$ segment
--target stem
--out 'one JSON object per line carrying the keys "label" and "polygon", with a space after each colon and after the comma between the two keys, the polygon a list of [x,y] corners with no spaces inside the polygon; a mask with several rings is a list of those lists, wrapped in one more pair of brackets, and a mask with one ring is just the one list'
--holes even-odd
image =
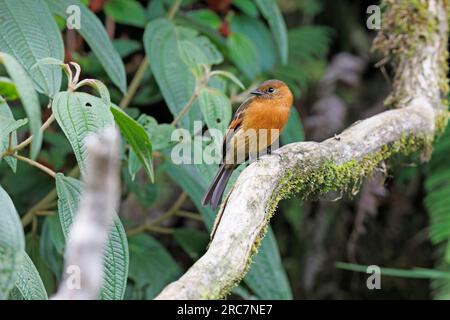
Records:
{"label": "stem", "polygon": [[127,236],[132,236],[146,231],[164,234],[171,234],[175,231],[173,229],[169,228],[162,227],[150,225],[151,224],[144,224],[135,228],[128,229],[126,232]]}
{"label": "stem", "polygon": [[[26,147],[27,146],[32,142],[33,137],[32,135],[29,137],[14,148],[12,151],[19,151]],[[55,119],[55,117],[53,113],[43,124],[40,129],[41,132],[45,131],[54,121]]]}
{"label": "stem", "polygon": [[32,220],[36,212],[41,210],[48,209],[49,205],[56,197],[57,195],[56,190],[54,187],[47,195],[31,208],[28,210],[26,214],[22,217],[21,221],[23,226],[26,227]]}
{"label": "stem", "polygon": [[203,221],[202,217],[199,214],[183,210],[179,210],[176,212],[176,216],[187,218],[199,221]]}
{"label": "stem", "polygon": [[175,0],[170,8],[168,13],[167,15],[167,19],[172,20],[179,8],[181,3],[181,0]]}
{"label": "stem", "polygon": [[146,70],[149,65],[148,60],[145,56],[140,64],[138,69],[134,77],[131,82],[127,92],[120,102],[119,105],[122,109],[127,107],[128,106],[135,95],[138,89]]}
{"label": "stem", "polygon": [[188,195],[184,192],[182,192],[178,198],[168,211],[159,217],[149,223],[149,225],[153,226],[157,225],[175,215],[180,208],[186,200]]}
{"label": "stem", "polygon": [[26,162],[27,163],[41,170],[49,175],[54,178],[55,178],[56,174],[56,172],[41,164],[37,162],[26,157],[25,157],[18,155],[10,155],[20,161]]}
{"label": "stem", "polygon": [[171,124],[175,126],[183,117],[189,110],[197,97],[198,93],[197,92],[197,88],[196,88],[186,104],[180,112],[172,122]]}

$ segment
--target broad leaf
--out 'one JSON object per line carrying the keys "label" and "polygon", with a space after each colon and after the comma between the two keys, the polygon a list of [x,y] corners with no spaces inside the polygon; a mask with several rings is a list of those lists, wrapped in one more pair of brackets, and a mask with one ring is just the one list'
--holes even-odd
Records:
{"label": "broad leaf", "polygon": [[204,252],[209,242],[209,236],[206,232],[195,229],[184,228],[182,229],[175,229],[174,236],[175,239],[178,243],[189,256],[194,260],[199,259]]}
{"label": "broad leaf", "polygon": [[135,0],[111,0],[106,3],[104,10],[106,14],[114,20],[119,23],[143,28],[145,26],[146,20],[145,10],[139,2]]}
{"label": "broad leaf", "polygon": [[55,96],[52,105],[52,109],[56,119],[70,143],[74,151],[80,169],[83,174],[85,173],[85,163],[86,157],[85,138],[92,133],[97,133],[106,127],[114,125],[114,119],[110,111],[110,107],[105,104],[102,99],[96,97],[85,93],[77,92],[61,92]]}
{"label": "broad leaf", "polygon": [[[118,300],[122,299],[125,291],[128,272],[129,259],[128,254],[128,247],[126,235],[120,219],[117,217],[113,226],[109,234],[104,253],[104,265],[103,284],[101,292],[101,298],[105,300]],[[83,183],[76,179],[59,174],[56,174],[56,186],[58,197],[58,209],[63,233],[67,240],[71,225],[78,211],[80,199],[83,188]]]}
{"label": "broad leaf", "polygon": [[6,77],[0,77],[0,96],[1,96],[6,100],[15,100],[19,98],[19,93],[18,93],[14,83],[13,84],[12,80]]}
{"label": "broad leaf", "polygon": [[231,31],[246,36],[253,48],[256,53],[257,51],[256,61],[262,71],[272,71],[277,59],[277,55],[275,43],[269,30],[260,19],[242,15],[236,15],[231,18],[230,25]]}
{"label": "broad leaf", "polygon": [[14,58],[8,54],[0,52],[0,64],[4,64],[6,70],[15,84],[30,124],[31,134],[34,136],[31,144],[31,158],[35,160],[40,150],[42,142],[42,132],[40,131],[41,121],[41,113],[39,101],[37,93],[33,88],[33,83],[19,63]]}
{"label": "broad leaf", "polygon": [[[195,30],[183,27],[176,27],[171,21],[161,18],[153,21],[148,24],[144,35],[144,43],[146,52],[148,57],[151,62],[150,66],[152,70],[161,92],[173,116],[176,117],[185,106],[193,94],[196,84],[196,80],[195,75],[199,75],[199,63],[208,64],[213,64],[222,61],[222,57],[220,53],[210,41],[205,37],[199,36]],[[198,107],[198,102],[194,100],[194,102],[186,115],[181,121],[182,126],[188,129],[192,129],[193,121],[197,120],[202,116]]]}
{"label": "broad leaf", "polygon": [[274,39],[277,45],[281,60],[281,64],[286,64],[288,60],[288,46],[287,29],[283,17],[277,4],[276,0],[255,0],[258,7],[262,14],[268,22]]}
{"label": "broad leaf", "polygon": [[[52,97],[60,90],[62,76],[60,68],[53,66],[39,66],[32,70],[31,68],[38,60],[50,57],[61,60],[64,60],[64,48],[62,38],[57,26],[47,6],[43,0],[24,0],[18,1],[0,0],[0,39],[0,50],[13,56],[25,69],[33,80],[35,88],[40,92]],[[21,85],[16,83],[18,87]]]}
{"label": "broad leaf", "polygon": [[293,298],[290,286],[283,266],[281,260],[276,240],[273,232],[270,227],[262,242],[258,254],[254,256],[252,266],[244,279],[245,282],[258,297],[259,298],[265,300],[285,300]]}
{"label": "broad leaf", "polygon": [[86,41],[95,54],[113,83],[125,94],[127,88],[125,68],[120,56],[114,48],[106,31],[101,22],[94,13],[90,11],[87,7],[83,5],[77,0],[45,0],[52,12],[66,19],[75,13],[67,9],[72,6],[77,6],[80,10],[80,29],[77,30]]}
{"label": "broad leaf", "polygon": [[[17,144],[17,135],[15,130],[26,123],[26,120],[15,121],[12,113],[8,105],[4,99],[0,95],[0,120],[3,119],[3,121],[0,121],[0,153],[6,151],[9,145],[14,148]],[[5,160],[14,172],[16,172],[17,164],[17,159],[10,157],[6,157]],[[0,157],[0,161],[2,160]]]}
{"label": "broad leaf", "polygon": [[179,267],[164,247],[159,242],[149,235],[142,234],[130,237],[129,241],[130,255],[130,265],[129,276],[134,282],[138,289],[145,292],[144,296],[139,297],[145,299],[152,299],[169,283],[177,279],[181,272]]}
{"label": "broad leaf", "polygon": [[147,174],[153,183],[154,177],[153,167],[152,160],[152,145],[148,135],[144,128],[136,121],[118,107],[112,107],[111,111],[118,126],[121,132],[130,145],[134,153],[137,157],[144,168]]}
{"label": "broad leaf", "polygon": [[202,110],[203,117],[209,129],[217,129],[224,133],[225,133],[232,116],[231,104],[227,96],[222,92],[216,89],[206,87],[202,87],[202,88],[199,92],[198,96],[201,112]]}
{"label": "broad leaf", "polygon": [[17,276],[16,270],[19,268],[23,260],[25,249],[24,235],[19,216],[11,199],[4,189],[0,185],[0,268],[0,299],[6,299],[10,291],[14,286],[16,282]]}
{"label": "broad leaf", "polygon": [[23,251],[23,257],[22,262],[17,271],[17,279],[15,285],[14,291],[18,292],[10,295],[15,296],[19,295],[25,300],[47,300],[48,298],[47,293],[44,286],[39,274],[37,270],[29,256]]}
{"label": "broad leaf", "polygon": [[302,124],[298,113],[294,106],[293,108],[292,106],[290,113],[289,117],[288,122],[282,132],[281,137],[280,137],[283,144],[287,144],[295,142],[303,141],[304,139],[304,133]]}
{"label": "broad leaf", "polygon": [[244,74],[248,78],[252,80],[261,73],[260,63],[258,57],[259,53],[254,45],[250,39],[246,35],[238,33],[232,33],[227,39],[227,43],[228,55],[230,59]]}

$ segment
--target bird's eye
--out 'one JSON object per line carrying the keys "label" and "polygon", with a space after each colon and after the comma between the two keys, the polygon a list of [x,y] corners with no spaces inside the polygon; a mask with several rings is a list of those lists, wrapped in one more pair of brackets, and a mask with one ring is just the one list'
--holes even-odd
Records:
{"label": "bird's eye", "polygon": [[276,90],[275,89],[271,87],[267,89],[267,90],[268,93],[272,93]]}

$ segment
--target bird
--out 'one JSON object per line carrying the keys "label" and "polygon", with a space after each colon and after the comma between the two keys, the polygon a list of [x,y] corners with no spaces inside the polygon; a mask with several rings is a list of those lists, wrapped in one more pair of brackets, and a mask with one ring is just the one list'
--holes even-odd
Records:
{"label": "bird", "polygon": [[[203,206],[210,205],[213,211],[217,209],[222,199],[223,194],[227,184],[233,172],[239,164],[245,162],[251,157],[256,157],[263,152],[271,153],[271,146],[278,138],[281,132],[287,123],[294,98],[290,89],[283,81],[272,79],[260,84],[255,90],[250,92],[252,96],[243,102],[234,114],[226,132],[222,145],[222,153],[221,162],[218,170],[207,190],[202,201]],[[262,131],[267,132],[267,139],[260,138]],[[256,136],[256,141],[251,141],[251,139]],[[252,131],[255,135],[250,134]]]}

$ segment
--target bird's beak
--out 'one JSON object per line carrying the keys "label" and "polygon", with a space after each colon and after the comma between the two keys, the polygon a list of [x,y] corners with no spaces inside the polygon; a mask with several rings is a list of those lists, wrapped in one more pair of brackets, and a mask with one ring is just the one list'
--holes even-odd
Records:
{"label": "bird's beak", "polygon": [[258,89],[253,90],[255,91],[250,92],[250,94],[258,96],[263,95],[264,93]]}

